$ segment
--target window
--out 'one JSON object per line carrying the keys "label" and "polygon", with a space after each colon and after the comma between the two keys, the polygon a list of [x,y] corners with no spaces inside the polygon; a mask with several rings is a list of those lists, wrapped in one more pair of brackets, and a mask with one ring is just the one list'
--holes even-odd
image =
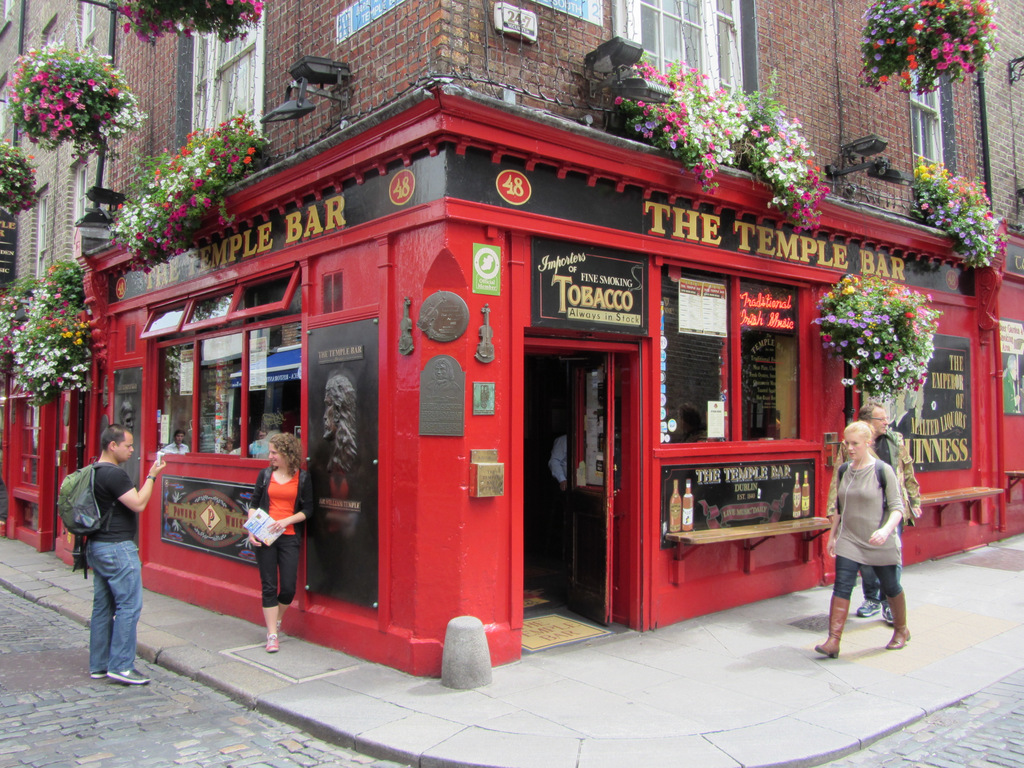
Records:
{"label": "window", "polygon": [[910,98],[911,124],[913,143],[913,150],[916,157],[922,157],[932,163],[942,162],[943,158],[941,135],[941,115],[939,94],[937,90],[930,93],[918,94],[911,91]]}
{"label": "window", "polygon": [[90,204],[87,193],[90,188],[89,178],[90,180],[89,166],[87,162],[84,162],[75,167],[74,174],[74,213],[73,220],[78,221],[85,213]]}
{"label": "window", "polygon": [[[798,293],[791,287],[665,266],[662,279],[662,350],[660,396],[661,408],[661,443],[678,444],[720,439],[733,440],[789,439],[798,437],[798,344],[796,302]],[[724,426],[709,423],[722,418]]]}
{"label": "window", "polygon": [[97,28],[97,6],[84,1],[81,5],[80,30],[80,44],[83,49],[90,47],[94,49],[98,49],[99,36]]}
{"label": "window", "polygon": [[[217,329],[187,341],[175,340],[160,348],[160,392],[159,399],[161,444],[169,443],[175,431],[184,430],[191,451],[266,457],[266,437],[280,431],[296,432],[300,424],[299,408],[302,398],[302,331],[296,273],[254,285],[238,286],[230,292],[198,298],[187,305],[153,311],[144,338],[180,331],[186,333],[196,329]],[[284,310],[291,315],[282,321],[272,319]]]}
{"label": "window", "polygon": [[45,271],[45,263],[49,250],[50,243],[49,210],[49,192],[44,188],[40,193],[36,207],[36,252],[35,277],[41,277]]}
{"label": "window", "polygon": [[194,50],[193,128],[213,127],[239,112],[258,116],[262,114],[263,70],[263,28],[261,24],[257,30],[243,38],[224,43],[214,35],[204,35],[196,39]]}
{"label": "window", "polygon": [[664,72],[675,61],[682,61],[708,74],[714,83],[729,89],[744,87],[741,47],[746,44],[741,33],[741,0],[627,0],[626,36],[640,41],[656,67]]}

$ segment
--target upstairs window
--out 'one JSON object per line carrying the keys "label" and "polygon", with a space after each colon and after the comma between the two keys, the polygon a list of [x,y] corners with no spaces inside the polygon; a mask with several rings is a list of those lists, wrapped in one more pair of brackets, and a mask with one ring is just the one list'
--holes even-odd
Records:
{"label": "upstairs window", "polygon": [[680,61],[709,75],[713,83],[730,90],[744,87],[743,46],[747,45],[741,30],[741,0],[628,0],[626,8],[626,36],[641,43],[652,62],[659,70],[666,71],[675,61]]}
{"label": "upstairs window", "polygon": [[212,128],[240,112],[257,117],[262,114],[264,39],[262,23],[255,31],[242,38],[225,43],[212,34],[196,37],[193,67],[193,129]]}

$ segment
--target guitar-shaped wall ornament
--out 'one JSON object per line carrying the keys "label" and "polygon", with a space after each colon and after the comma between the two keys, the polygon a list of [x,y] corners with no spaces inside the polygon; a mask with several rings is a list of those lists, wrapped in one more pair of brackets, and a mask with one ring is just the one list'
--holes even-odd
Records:
{"label": "guitar-shaped wall ornament", "polygon": [[493,330],[489,323],[489,315],[490,313],[489,304],[485,304],[481,311],[484,317],[484,321],[479,330],[480,341],[475,356],[478,361],[482,363],[492,363],[495,357],[495,353],[494,346],[492,342],[493,334]]}

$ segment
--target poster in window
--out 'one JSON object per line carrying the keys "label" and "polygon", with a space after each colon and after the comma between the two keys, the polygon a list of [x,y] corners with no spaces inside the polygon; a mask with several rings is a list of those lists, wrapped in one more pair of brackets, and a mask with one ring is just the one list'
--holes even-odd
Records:
{"label": "poster in window", "polygon": [[140,483],[140,458],[142,453],[143,437],[141,433],[141,393],[142,371],[140,367],[116,370],[114,374],[114,406],[113,423],[117,423],[133,434],[136,449],[128,460],[122,465],[134,484]]}
{"label": "poster in window", "polygon": [[726,288],[723,284],[685,277],[680,277],[678,286],[679,332],[723,337],[727,337],[727,313]]}
{"label": "poster in window", "polygon": [[1000,320],[1000,338],[1003,370],[1002,377],[1003,401],[1003,412],[1007,415],[1019,415],[1024,414],[1024,403],[1022,403],[1022,374],[1024,374],[1024,323],[1007,320]]}
{"label": "poster in window", "polygon": [[939,471],[950,469],[964,469],[972,467],[971,390],[970,339],[941,335],[935,335],[935,352],[928,366],[928,375],[924,385],[916,392],[907,392],[897,400],[893,416],[895,427],[905,438],[917,472]]}
{"label": "poster in window", "polygon": [[314,513],[307,525],[307,565],[306,582],[311,592],[364,606],[376,607],[378,592],[378,489],[377,466],[378,436],[378,325],[371,319],[312,330],[308,346],[308,454],[314,489]]}

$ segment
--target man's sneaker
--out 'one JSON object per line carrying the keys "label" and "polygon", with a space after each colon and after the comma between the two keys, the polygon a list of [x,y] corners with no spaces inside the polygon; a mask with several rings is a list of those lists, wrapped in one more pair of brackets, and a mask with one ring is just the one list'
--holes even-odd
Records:
{"label": "man's sneaker", "polygon": [[266,652],[271,653],[275,653],[279,651],[279,645],[278,636],[275,634],[268,634],[267,638],[266,647]]}
{"label": "man's sneaker", "polygon": [[107,673],[104,669],[104,671],[96,671],[90,672],[90,678],[95,679],[102,679],[107,678]]}
{"label": "man's sneaker", "polygon": [[891,609],[887,601],[886,603],[882,603],[882,617],[890,626],[894,626],[894,621]]}
{"label": "man's sneaker", "polygon": [[120,672],[108,671],[106,676],[115,681],[128,685],[145,685],[150,683],[150,679],[142,675],[133,669]]}
{"label": "man's sneaker", "polygon": [[881,606],[879,602],[871,599],[866,599],[856,611],[856,616],[863,618],[868,618],[876,615],[881,611]]}

